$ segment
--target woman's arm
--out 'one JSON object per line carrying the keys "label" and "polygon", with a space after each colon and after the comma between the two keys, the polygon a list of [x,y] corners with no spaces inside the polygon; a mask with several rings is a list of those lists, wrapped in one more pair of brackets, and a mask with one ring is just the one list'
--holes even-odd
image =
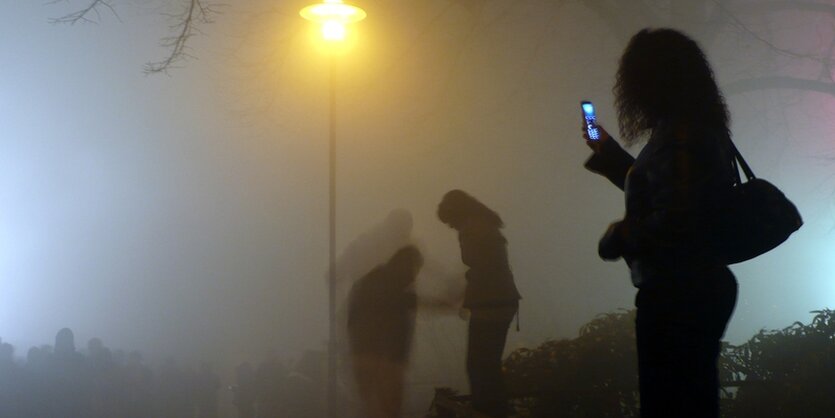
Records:
{"label": "woman's arm", "polygon": [[460,303],[456,303],[446,300],[438,298],[433,298],[419,297],[417,300],[417,308],[423,311],[440,314],[456,314],[460,308]]}
{"label": "woman's arm", "polygon": [[584,167],[590,171],[602,175],[608,179],[619,188],[623,190],[627,173],[634,161],[633,157],[619,146],[619,144],[600,126],[598,126],[602,137],[596,141],[589,140],[585,131],[583,136],[587,139],[587,144],[594,152],[590,158],[585,162]]}

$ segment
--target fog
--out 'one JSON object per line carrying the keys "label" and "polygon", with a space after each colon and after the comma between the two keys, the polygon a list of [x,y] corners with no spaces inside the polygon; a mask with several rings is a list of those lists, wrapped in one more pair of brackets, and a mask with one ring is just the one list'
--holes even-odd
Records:
{"label": "fog", "polygon": [[[141,350],[152,360],[172,356],[191,361],[209,360],[225,373],[239,361],[257,361],[272,349],[289,362],[308,350],[326,350],[328,323],[328,58],[316,47],[310,27],[296,12],[306,2],[230,2],[189,41],[188,58],[166,73],[145,75],[142,66],[168,53],[159,43],[171,30],[163,14],[178,5],[147,0],[113,2],[118,18],[105,9],[93,24],[55,25],[48,20],[80,8],[84,2],[3,2],[0,26],[0,337],[22,353],[31,345],[50,344],[59,328],[71,327],[79,345],[96,336],[112,347]],[[630,34],[646,26],[671,26],[689,31],[706,49],[731,110],[735,141],[757,174],[778,185],[797,205],[807,223],[782,246],[758,259],[731,267],[740,284],[739,300],[725,338],[741,343],[762,328],[780,328],[810,318],[809,311],[832,306],[835,288],[834,238],[835,89],[830,68],[833,15],[815,11],[761,10],[737,2],[732,15],[705,21],[670,8],[669,2],[646,2],[655,18],[617,2],[557,1],[436,1],[367,1],[368,19],[355,26],[355,44],[339,59],[337,71],[337,253],[384,221],[392,210],[404,209],[413,215],[412,237],[423,251],[429,266],[418,279],[419,293],[444,299],[462,287],[464,270],[455,233],[436,219],[436,208],[444,192],[456,188],[468,191],[502,215],[521,304],[521,330],[509,332],[508,350],[575,335],[596,314],[632,307],[635,293],[623,262],[608,263],[597,258],[597,242],[607,225],[623,215],[623,194],[581,167],[589,153],[580,133],[579,100],[596,102],[601,123],[615,134],[617,123],[611,90],[617,61]],[[465,387],[463,359],[467,324],[455,315],[420,314],[410,377],[417,385]],[[692,1],[712,16],[723,14],[715,1]],[[782,83],[791,77],[816,83]]]}

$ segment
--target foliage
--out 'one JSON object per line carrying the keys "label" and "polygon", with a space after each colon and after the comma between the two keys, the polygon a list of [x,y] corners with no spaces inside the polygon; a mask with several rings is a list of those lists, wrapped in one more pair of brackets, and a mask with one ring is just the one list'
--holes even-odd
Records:
{"label": "foliage", "polygon": [[741,383],[736,393],[730,393],[732,402],[728,402],[728,416],[739,418],[768,417],[831,417],[835,408],[835,322],[835,311],[826,309],[814,312],[815,316],[807,326],[798,322],[781,330],[761,331],[744,344],[737,346],[727,345],[723,353],[723,362],[719,364],[725,376]]}
{"label": "foliage", "polygon": [[505,374],[509,391],[523,396],[516,401],[518,417],[638,417],[637,380],[637,359],[634,328],[635,310],[600,314],[581,328],[579,337],[571,340],[548,341],[535,349],[521,349],[513,352],[505,362]]}
{"label": "foliage", "polygon": [[[601,314],[581,328],[579,337],[570,340],[548,341],[536,348],[516,350],[505,360],[505,374],[509,390],[516,398],[517,417],[533,418],[546,417],[638,417],[639,413],[634,325],[635,310]],[[723,418],[799,417],[810,418],[834,416],[835,407],[835,310],[813,311],[816,315],[807,326],[799,322],[781,330],[761,331],[739,347],[724,342],[719,364],[720,376],[723,386]]]}

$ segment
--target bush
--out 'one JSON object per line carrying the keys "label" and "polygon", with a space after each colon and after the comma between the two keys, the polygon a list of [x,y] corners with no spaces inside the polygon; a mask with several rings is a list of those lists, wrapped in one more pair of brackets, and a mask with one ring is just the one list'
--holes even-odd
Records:
{"label": "bush", "polygon": [[727,416],[737,418],[771,417],[800,418],[830,417],[835,416],[835,339],[835,312],[827,309],[812,312],[816,314],[808,326],[798,322],[784,329],[768,331],[762,330],[747,342],[738,346],[727,345],[723,353],[723,361],[720,365],[726,378],[741,382],[737,393],[729,393]]}
{"label": "bush", "polygon": [[634,326],[635,310],[602,314],[581,328],[579,337],[571,340],[549,341],[534,349],[521,349],[514,352],[507,358],[504,365],[507,384],[510,392],[522,396],[516,400],[517,416],[522,417],[638,417],[637,366]]}
{"label": "bush", "polygon": [[[581,328],[579,337],[570,340],[548,341],[536,348],[515,350],[505,361],[505,378],[520,418],[561,417],[639,417],[636,350],[634,328],[635,310],[617,312],[600,315]],[[810,324],[796,323],[781,330],[761,331],[744,344],[736,346],[724,342],[719,364],[723,398],[722,405],[724,418],[819,418],[835,416],[835,312],[827,309],[818,311]]]}

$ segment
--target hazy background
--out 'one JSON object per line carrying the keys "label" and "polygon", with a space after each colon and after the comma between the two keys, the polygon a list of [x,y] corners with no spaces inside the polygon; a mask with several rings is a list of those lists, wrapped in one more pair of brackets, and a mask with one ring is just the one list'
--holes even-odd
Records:
{"label": "hazy background", "polygon": [[[327,59],[312,41],[310,26],[296,14],[306,1],[231,1],[189,43],[191,58],[165,74],[144,75],[143,65],[168,53],[158,42],[171,32],[163,13],[181,10],[178,1],[113,1],[118,18],[104,9],[98,24],[52,25],[47,21],[86,6],[86,2],[3,1],[0,18],[0,336],[23,352],[29,345],[51,343],[58,328],[73,328],[78,346],[97,335],[111,347],[142,350],[152,359],[169,355],[191,360],[211,360],[224,369],[243,360],[259,360],[271,347],[289,362],[306,349],[324,349],[327,336]],[[413,212],[415,237],[444,274],[421,276],[422,293],[441,296],[445,278],[461,272],[456,235],[435,219],[435,208],[444,192],[453,188],[466,189],[504,217],[516,282],[522,294],[521,332],[510,332],[508,349],[576,335],[578,327],[600,313],[633,306],[634,291],[623,263],[605,263],[596,256],[596,241],[609,223],[623,215],[623,195],[603,179],[581,168],[589,152],[580,136],[579,100],[594,100],[602,125],[617,132],[611,89],[617,60],[630,35],[644,26],[671,26],[691,32],[708,52],[732,112],[735,141],[757,174],[777,184],[798,206],[807,224],[780,248],[753,261],[732,267],[740,282],[740,296],[726,339],[740,343],[762,328],[775,328],[810,319],[809,310],[833,306],[835,295],[835,177],[835,86],[830,65],[835,24],[832,11],[763,6],[752,1],[599,1],[379,0],[363,2],[370,18],[355,27],[356,44],[339,63],[338,108],[337,241],[340,249],[399,207]],[[416,384],[463,385],[465,323],[456,317],[420,316],[413,373]]]}

